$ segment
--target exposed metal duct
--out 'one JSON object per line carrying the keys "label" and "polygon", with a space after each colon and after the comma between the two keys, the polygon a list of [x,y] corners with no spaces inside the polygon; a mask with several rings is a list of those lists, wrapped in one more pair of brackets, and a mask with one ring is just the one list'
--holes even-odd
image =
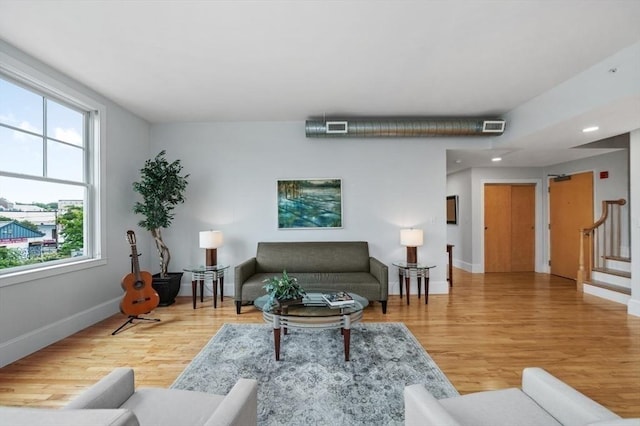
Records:
{"label": "exposed metal duct", "polygon": [[427,137],[450,136],[497,136],[503,134],[506,122],[500,119],[463,118],[461,119],[342,119],[320,120],[307,120],[305,124],[306,137],[342,137],[361,138],[384,137]]}

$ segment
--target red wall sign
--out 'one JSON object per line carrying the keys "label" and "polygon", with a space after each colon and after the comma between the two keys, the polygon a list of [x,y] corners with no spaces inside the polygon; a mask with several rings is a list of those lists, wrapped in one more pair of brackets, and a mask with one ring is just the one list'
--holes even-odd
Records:
{"label": "red wall sign", "polygon": [[6,239],[0,239],[0,243],[9,243],[7,244],[26,242],[27,240],[27,238],[10,238]]}

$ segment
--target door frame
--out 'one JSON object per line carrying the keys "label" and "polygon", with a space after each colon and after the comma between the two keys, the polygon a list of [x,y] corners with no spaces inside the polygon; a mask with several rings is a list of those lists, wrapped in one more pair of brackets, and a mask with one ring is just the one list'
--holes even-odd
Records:
{"label": "door frame", "polygon": [[543,187],[543,180],[540,178],[531,178],[527,179],[480,179],[480,205],[478,210],[480,215],[480,222],[481,226],[476,235],[479,236],[479,248],[480,270],[475,270],[472,272],[485,273],[485,267],[484,261],[485,257],[485,247],[484,234],[485,222],[484,213],[485,191],[485,184],[535,184],[535,202],[535,258],[534,262],[535,272],[549,272],[549,268],[544,259],[544,232],[543,228],[544,224],[543,191],[547,189]]}

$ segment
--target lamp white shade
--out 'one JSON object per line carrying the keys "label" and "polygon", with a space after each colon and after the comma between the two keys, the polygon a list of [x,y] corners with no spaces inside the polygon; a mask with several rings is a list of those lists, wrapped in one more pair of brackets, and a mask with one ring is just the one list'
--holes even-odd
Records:
{"label": "lamp white shade", "polygon": [[199,231],[199,244],[200,248],[211,249],[222,247],[224,239],[223,238],[223,233],[220,231],[215,231],[209,230],[211,231]]}
{"label": "lamp white shade", "polygon": [[417,247],[423,245],[423,231],[420,229],[415,229],[401,229],[400,240],[401,245],[409,247]]}

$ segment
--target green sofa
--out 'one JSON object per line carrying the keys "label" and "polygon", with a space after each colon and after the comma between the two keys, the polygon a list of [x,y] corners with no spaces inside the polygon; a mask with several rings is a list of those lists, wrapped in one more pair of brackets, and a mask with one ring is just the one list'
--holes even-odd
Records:
{"label": "green sofa", "polygon": [[256,256],[251,258],[236,266],[234,279],[236,311],[240,314],[242,305],[249,303],[266,293],[263,287],[265,279],[281,274],[285,270],[292,276],[297,278],[301,286],[306,290],[342,290],[352,292],[362,296],[371,301],[379,301],[382,306],[382,312],[386,314],[388,294],[388,267],[378,260],[369,255],[368,243],[363,241],[340,241],[336,242],[258,242]]}

